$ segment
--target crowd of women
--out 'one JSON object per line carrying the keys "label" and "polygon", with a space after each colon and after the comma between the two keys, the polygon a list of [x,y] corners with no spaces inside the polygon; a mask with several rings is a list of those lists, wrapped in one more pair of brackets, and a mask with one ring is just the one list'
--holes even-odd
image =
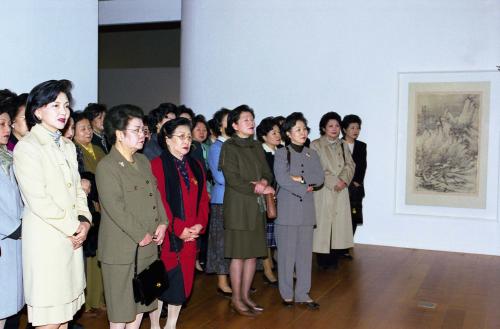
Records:
{"label": "crowd of women", "polygon": [[[366,169],[366,145],[358,140],[362,120],[356,115],[339,116],[335,111],[324,114],[319,123],[320,138],[310,142],[308,122],[302,113],[294,112],[286,117],[267,117],[256,126],[254,111],[246,105],[218,110],[208,122],[187,107],[164,102],[146,116],[134,105],[118,105],[108,110],[101,104],[90,104],[81,112],[72,111],[71,81],[51,80],[36,85],[29,94],[17,95],[6,89],[0,91],[0,289],[0,329],[19,326],[19,313],[26,303],[28,321],[38,328],[69,328],[77,326],[71,320],[82,307],[85,315],[106,312],[111,328],[139,328],[145,312],[150,316],[151,328],[159,329],[163,308],[167,316],[166,329],[175,328],[182,306],[191,296],[196,269],[218,275],[217,293],[230,299],[230,309],[243,316],[256,316],[265,309],[256,302],[252,283],[257,269],[263,269],[265,283],[278,288],[284,305],[318,309],[319,305],[310,295],[313,252],[321,269],[336,268],[339,258],[352,258],[353,235],[362,218],[363,181]],[[149,305],[136,302],[132,281],[136,274],[160,258],[169,277],[169,287]],[[275,196],[277,203],[277,219],[266,218],[267,195]]]}

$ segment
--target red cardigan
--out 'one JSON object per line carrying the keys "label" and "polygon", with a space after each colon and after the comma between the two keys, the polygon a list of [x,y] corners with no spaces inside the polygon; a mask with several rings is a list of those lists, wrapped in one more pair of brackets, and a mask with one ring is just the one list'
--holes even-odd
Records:
{"label": "red cardigan", "polygon": [[[190,188],[189,192],[179,172],[179,174],[184,204],[184,220],[174,218],[174,226],[172,226],[172,220],[173,216],[166,198],[165,179],[162,160],[160,156],[151,161],[151,165],[153,174],[157,179],[158,189],[161,195],[163,204],[168,217],[170,219],[167,231],[171,232],[173,231],[176,236],[180,236],[186,227],[190,227],[196,224],[200,224],[204,227],[200,233],[204,233],[208,220],[208,208],[209,200],[206,188],[203,189],[197,213],[196,206],[198,194],[198,189],[201,184],[197,182],[189,166],[187,167],[190,184]],[[197,249],[197,244],[195,240],[190,242],[184,242],[183,248],[179,253],[180,262],[183,275],[186,298],[190,295],[192,289]],[[176,253],[170,251],[170,244],[169,235],[166,234],[162,247],[161,258],[165,265],[167,271],[177,266],[177,257]],[[205,173],[202,178],[206,180]]]}

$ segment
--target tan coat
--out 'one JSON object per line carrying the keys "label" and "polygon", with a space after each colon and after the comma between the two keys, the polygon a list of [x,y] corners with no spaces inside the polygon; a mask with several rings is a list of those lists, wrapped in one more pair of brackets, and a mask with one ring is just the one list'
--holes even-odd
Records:
{"label": "tan coat", "polygon": [[58,147],[46,129],[39,124],[31,129],[30,133],[17,144],[14,153],[14,166],[16,176],[25,206],[23,217],[22,236],[23,269],[26,304],[38,307],[63,305],[72,302],[84,292],[85,283],[82,248],[74,250],[68,237],[75,233],[79,225],[78,216],[82,215],[91,220],[91,215],[87,206],[87,198],[81,187],[76,156],[75,146],[69,139],[60,138],[60,147]]}
{"label": "tan coat", "polygon": [[317,226],[314,230],[313,251],[317,253],[329,253],[331,249],[343,249],[353,247],[353,236],[350,209],[348,189],[346,188],[339,192],[334,192],[334,187],[341,178],[348,186],[351,181],[354,174],[355,165],[348,147],[343,140],[339,140],[333,144],[329,142],[326,135],[312,142],[310,147],[318,153],[325,175],[324,187],[314,193]]}

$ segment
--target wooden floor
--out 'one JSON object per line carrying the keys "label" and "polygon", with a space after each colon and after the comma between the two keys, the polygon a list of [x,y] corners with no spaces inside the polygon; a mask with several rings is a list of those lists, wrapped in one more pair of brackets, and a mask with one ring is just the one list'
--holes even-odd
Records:
{"label": "wooden floor", "polygon": [[[314,264],[311,296],[321,304],[320,311],[310,311],[300,307],[286,308],[282,306],[278,290],[263,284],[261,272],[256,275],[255,286],[258,290],[253,299],[266,308],[264,313],[253,319],[238,316],[230,310],[228,300],[216,295],[216,277],[202,274],[197,276],[193,296],[179,318],[177,329],[198,328],[218,329],[222,328],[261,329],[299,328],[384,329],[424,329],[428,328],[461,329],[500,328],[500,257],[361,245],[356,245],[352,261],[344,260],[337,271],[320,271]],[[105,314],[96,318],[83,318],[79,321],[87,329],[103,329],[108,327]],[[141,328],[150,329],[149,320],[145,318]]]}

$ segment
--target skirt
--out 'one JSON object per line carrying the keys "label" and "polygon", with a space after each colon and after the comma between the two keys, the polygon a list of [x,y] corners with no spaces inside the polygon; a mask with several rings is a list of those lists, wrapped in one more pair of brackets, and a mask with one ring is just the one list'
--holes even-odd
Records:
{"label": "skirt", "polygon": [[[119,323],[127,323],[135,320],[137,314],[153,311],[157,308],[157,299],[147,306],[139,303],[135,303],[132,284],[132,280],[134,275],[134,264],[111,264],[101,263],[102,272],[108,319],[110,322]],[[139,273],[152,263],[157,259],[157,254],[147,258],[138,258],[138,267],[137,272]]]}
{"label": "skirt", "polygon": [[264,220],[262,220],[260,225],[256,225],[255,230],[233,230],[225,229],[224,234],[224,239],[225,243],[224,250],[224,255],[226,258],[247,259],[252,258],[267,257],[266,230]]}
{"label": "skirt", "polygon": [[215,273],[219,275],[224,275],[229,274],[229,268],[230,260],[224,257],[224,229],[223,208],[223,204],[211,204],[211,215],[209,223],[208,244],[207,258],[205,271],[208,273]]}
{"label": "skirt", "polygon": [[49,307],[36,307],[27,305],[28,321],[31,322],[34,327],[39,326],[50,324],[64,323],[69,321],[73,319],[74,314],[79,311],[82,306],[85,302],[84,292],[81,293],[75,300],[71,302],[66,304]]}

